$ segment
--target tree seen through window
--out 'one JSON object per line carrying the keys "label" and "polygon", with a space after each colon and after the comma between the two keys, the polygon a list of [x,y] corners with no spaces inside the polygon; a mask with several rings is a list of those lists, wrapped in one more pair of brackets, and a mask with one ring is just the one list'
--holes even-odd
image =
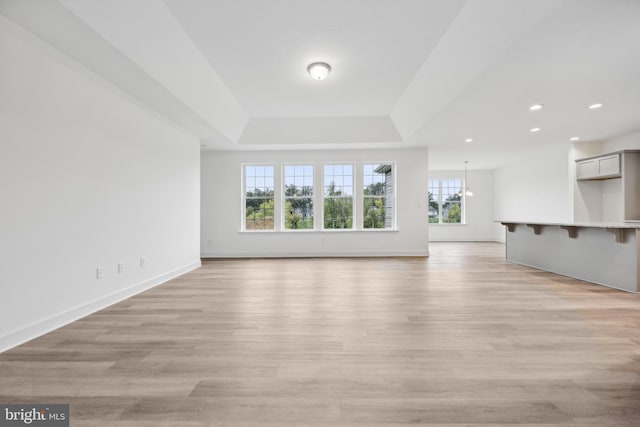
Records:
{"label": "tree seen through window", "polygon": [[314,229],[313,184],[313,165],[284,165],[284,199],[285,229],[297,230],[302,229]]}
{"label": "tree seen through window", "polygon": [[324,166],[323,171],[324,190],[323,195],[324,199],[323,206],[324,229],[353,229],[353,166],[350,164],[329,164]]}
{"label": "tree seen through window", "polygon": [[363,164],[363,228],[368,229],[381,229],[393,227],[393,186],[392,165],[388,164]]}
{"label": "tree seen through window", "polygon": [[245,230],[274,230],[274,166],[270,165],[245,165]]}
{"label": "tree seen through window", "polygon": [[463,202],[462,198],[463,180],[459,179],[442,179],[440,180],[430,180],[428,186],[429,223],[454,224],[458,224],[462,223]]}

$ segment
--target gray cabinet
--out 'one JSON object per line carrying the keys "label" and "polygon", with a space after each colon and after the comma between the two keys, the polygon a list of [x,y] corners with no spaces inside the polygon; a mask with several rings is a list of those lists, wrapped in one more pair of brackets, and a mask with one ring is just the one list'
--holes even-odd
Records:
{"label": "gray cabinet", "polygon": [[621,158],[620,153],[606,155],[592,158],[577,160],[576,163],[576,178],[579,180],[604,179],[620,178],[622,176],[621,171]]}
{"label": "gray cabinet", "polygon": [[[576,179],[581,189],[588,189],[591,193],[591,197],[585,201],[594,218],[603,217],[602,210],[607,209],[611,212],[616,212],[615,217],[610,219],[640,222],[640,150],[625,150],[611,153],[576,160]],[[617,181],[602,181],[617,179]]]}

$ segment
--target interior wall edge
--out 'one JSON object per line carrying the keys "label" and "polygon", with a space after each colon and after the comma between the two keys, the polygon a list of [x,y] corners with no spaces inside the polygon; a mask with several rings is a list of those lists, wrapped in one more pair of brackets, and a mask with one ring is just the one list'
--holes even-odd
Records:
{"label": "interior wall edge", "polygon": [[138,283],[87,303],[42,320],[4,335],[0,337],[0,353],[1,353],[71,323],[126,299],[162,284],[198,268],[201,266],[201,261],[197,260],[186,265],[144,281]]}

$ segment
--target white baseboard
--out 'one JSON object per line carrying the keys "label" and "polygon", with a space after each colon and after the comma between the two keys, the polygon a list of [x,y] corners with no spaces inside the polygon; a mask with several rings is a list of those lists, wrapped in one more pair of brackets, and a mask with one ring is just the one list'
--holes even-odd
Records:
{"label": "white baseboard", "polygon": [[429,241],[432,242],[494,242],[505,243],[503,242],[499,242],[495,237],[479,238],[470,238],[472,239],[461,237],[463,238],[432,238],[430,237]]}
{"label": "white baseboard", "polygon": [[425,250],[369,250],[347,251],[326,251],[320,252],[316,251],[302,252],[244,252],[201,252],[201,258],[302,258],[306,257],[310,258],[321,257],[425,257],[429,256],[429,252],[426,248]]}
{"label": "white baseboard", "polygon": [[182,275],[201,266],[201,261],[198,260],[184,266],[107,295],[98,299],[66,311],[42,320],[28,326],[9,333],[0,337],[0,353],[38,337],[116,303]]}

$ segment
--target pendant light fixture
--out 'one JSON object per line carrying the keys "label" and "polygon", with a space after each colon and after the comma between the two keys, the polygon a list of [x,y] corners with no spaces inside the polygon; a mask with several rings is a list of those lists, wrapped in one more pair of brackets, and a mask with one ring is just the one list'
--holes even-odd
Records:
{"label": "pendant light fixture", "polygon": [[470,197],[474,195],[474,193],[473,193],[468,185],[467,170],[468,161],[465,160],[465,187],[466,189],[465,194]]}
{"label": "pendant light fixture", "polygon": [[[474,194],[468,185],[468,179],[467,174],[468,176],[467,169],[468,161],[465,160],[465,171],[464,178],[465,192],[464,192],[466,196],[472,197]],[[462,197],[462,189],[458,192],[458,196]]]}

